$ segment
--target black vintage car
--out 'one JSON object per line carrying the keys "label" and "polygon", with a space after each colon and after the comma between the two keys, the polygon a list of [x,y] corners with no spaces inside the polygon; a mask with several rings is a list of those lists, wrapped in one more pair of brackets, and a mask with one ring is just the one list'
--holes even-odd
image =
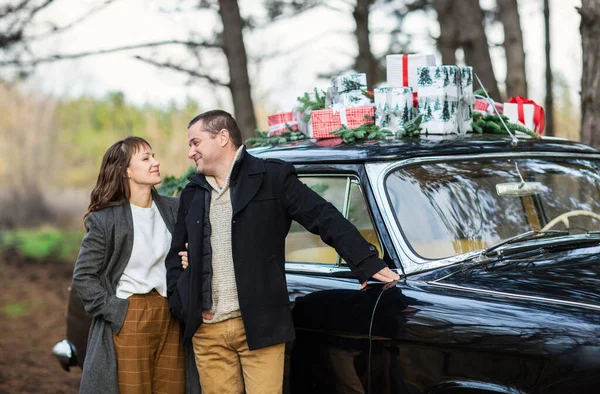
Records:
{"label": "black vintage car", "polygon": [[[362,290],[343,260],[317,237],[294,223],[287,238],[287,284],[298,338],[288,346],[284,390],[293,393],[597,393],[600,386],[600,152],[582,144],[559,139],[521,140],[516,145],[505,136],[477,135],[458,138],[414,139],[346,145],[329,140],[250,150],[255,156],[283,159],[294,163],[303,181],[338,208],[380,252],[383,259],[404,278],[388,286],[374,282]],[[64,368],[82,361],[87,330],[76,297],[72,297],[67,335],[70,341],[56,344]]]}

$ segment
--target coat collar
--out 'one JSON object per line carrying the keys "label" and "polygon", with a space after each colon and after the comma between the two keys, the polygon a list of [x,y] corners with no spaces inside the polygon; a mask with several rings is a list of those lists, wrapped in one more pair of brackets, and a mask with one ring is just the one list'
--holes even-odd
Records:
{"label": "coat collar", "polygon": [[[230,189],[233,212],[233,217],[244,208],[254,197],[260,188],[265,170],[264,161],[248,153],[244,147],[233,167],[230,179]],[[210,192],[211,188],[203,174],[195,174],[188,178],[190,182],[203,188]]]}

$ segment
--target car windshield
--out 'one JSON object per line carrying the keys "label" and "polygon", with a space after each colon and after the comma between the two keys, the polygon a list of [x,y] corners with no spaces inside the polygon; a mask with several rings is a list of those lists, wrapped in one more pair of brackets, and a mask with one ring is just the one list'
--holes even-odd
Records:
{"label": "car windshield", "polygon": [[600,184],[599,161],[576,159],[504,158],[500,159],[435,162],[401,167],[391,171],[385,179],[386,192],[398,224],[408,244],[416,254],[426,259],[439,259],[477,250],[530,230],[569,229],[571,233],[582,233],[600,230]]}

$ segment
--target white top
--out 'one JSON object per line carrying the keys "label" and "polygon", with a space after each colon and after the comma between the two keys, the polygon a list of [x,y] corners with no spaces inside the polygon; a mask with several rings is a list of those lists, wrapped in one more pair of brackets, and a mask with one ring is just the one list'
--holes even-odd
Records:
{"label": "white top", "polygon": [[165,224],[154,202],[150,208],[144,208],[130,204],[133,220],[133,246],[130,258],[117,286],[116,294],[118,298],[126,299],[135,294],[146,294],[155,289],[163,296],[167,296],[165,259],[170,248],[172,237]]}

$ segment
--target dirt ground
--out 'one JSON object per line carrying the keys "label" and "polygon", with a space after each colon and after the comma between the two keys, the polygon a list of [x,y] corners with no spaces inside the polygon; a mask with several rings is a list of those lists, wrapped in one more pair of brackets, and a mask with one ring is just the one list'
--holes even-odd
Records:
{"label": "dirt ground", "polygon": [[66,296],[72,273],[72,264],[48,261],[28,261],[4,254],[0,258],[0,394],[37,393],[77,393],[82,370],[73,367],[70,372],[65,372],[51,353],[54,344],[65,338],[65,324]]}

